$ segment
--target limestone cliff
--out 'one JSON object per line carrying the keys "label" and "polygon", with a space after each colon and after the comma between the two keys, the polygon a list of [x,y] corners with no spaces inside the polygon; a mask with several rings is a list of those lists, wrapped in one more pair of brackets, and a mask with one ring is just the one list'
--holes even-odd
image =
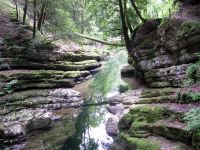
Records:
{"label": "limestone cliff", "polygon": [[[196,15],[194,20],[192,20],[192,17],[189,19],[185,17],[180,17],[180,11],[171,18],[158,19],[154,20],[150,20],[144,24],[139,27],[134,38],[132,42],[133,48],[129,55],[129,63],[132,64],[135,68],[139,77],[142,77],[145,82],[151,87],[178,87],[182,85],[182,82],[185,78],[185,72],[189,64],[194,62],[198,59],[196,58],[195,53],[199,52],[200,42],[200,22],[195,18],[198,18],[198,12],[194,13]],[[183,5],[184,10],[188,8],[188,12],[193,12],[190,10],[200,6],[198,5],[191,6],[188,4],[190,6],[189,8]],[[192,13],[189,14],[192,15]]]}

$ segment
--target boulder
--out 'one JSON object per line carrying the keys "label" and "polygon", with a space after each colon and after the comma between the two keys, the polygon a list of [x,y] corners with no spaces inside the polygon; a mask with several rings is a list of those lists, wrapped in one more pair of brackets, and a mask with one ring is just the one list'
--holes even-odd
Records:
{"label": "boulder", "polygon": [[42,118],[36,118],[29,121],[28,122],[26,126],[26,131],[29,132],[36,130],[44,129],[48,129],[49,128],[54,124],[51,123],[53,123],[51,118],[46,117],[46,118],[44,117]]}
{"label": "boulder", "polygon": [[109,118],[106,123],[106,131],[108,135],[113,136],[117,136],[118,132],[118,126],[119,118],[117,116],[113,116]]}

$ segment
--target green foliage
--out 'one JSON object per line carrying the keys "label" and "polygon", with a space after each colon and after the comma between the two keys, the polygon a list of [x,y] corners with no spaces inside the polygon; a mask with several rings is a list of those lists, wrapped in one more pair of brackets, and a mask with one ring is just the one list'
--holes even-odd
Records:
{"label": "green foliage", "polygon": [[165,0],[167,1],[156,0],[156,3],[155,0],[148,0],[147,10],[148,10],[147,16],[148,14],[147,18],[164,18],[169,16],[171,11],[171,13],[173,13],[177,11],[179,7],[179,3],[178,2],[174,3],[174,0]]}
{"label": "green foliage", "polygon": [[185,115],[184,119],[187,123],[187,129],[193,133],[192,143],[192,147],[195,149],[199,149],[200,147],[200,108],[196,108],[198,109],[193,109],[187,113]]}
{"label": "green foliage", "polygon": [[199,69],[200,65],[199,67],[199,63],[195,63],[197,64],[191,64],[193,65],[189,66],[186,73],[189,78],[193,79],[194,82],[198,80],[198,77],[200,77],[198,74],[197,76],[197,73]]}
{"label": "green foliage", "polygon": [[15,19],[16,21],[16,16],[15,5],[9,0],[0,0],[0,9],[3,13],[4,12],[8,13],[11,19]]}
{"label": "green foliage", "polygon": [[[185,81],[186,86],[187,85],[191,85],[196,83],[200,81],[200,61],[197,62],[193,64],[188,67],[186,73],[188,78],[189,79]],[[200,54],[198,53],[195,55],[199,58],[200,58]]]}
{"label": "green foliage", "polygon": [[7,84],[4,89],[9,93],[12,93],[13,91],[13,86],[17,84],[16,83],[19,81],[17,80],[12,80],[8,83]]}
{"label": "green foliage", "polygon": [[129,86],[127,84],[123,85],[125,84],[122,84],[118,86],[119,90],[120,93],[124,93],[129,90]]}
{"label": "green foliage", "polygon": [[189,130],[193,130],[200,129],[200,108],[196,108],[198,109],[193,109],[187,113],[185,115],[184,119],[187,123],[187,129]]}
{"label": "green foliage", "polygon": [[177,100],[179,101],[177,102],[186,103],[199,102],[200,100],[200,94],[198,93],[188,92],[190,93],[178,93],[178,95],[176,96],[178,96]]}

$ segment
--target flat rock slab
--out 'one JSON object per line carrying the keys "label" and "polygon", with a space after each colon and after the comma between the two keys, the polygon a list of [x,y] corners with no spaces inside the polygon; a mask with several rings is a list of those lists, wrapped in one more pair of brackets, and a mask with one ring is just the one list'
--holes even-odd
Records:
{"label": "flat rock slab", "polygon": [[125,77],[135,76],[135,68],[133,66],[129,65],[124,65],[123,67],[122,65],[121,74],[124,78]]}

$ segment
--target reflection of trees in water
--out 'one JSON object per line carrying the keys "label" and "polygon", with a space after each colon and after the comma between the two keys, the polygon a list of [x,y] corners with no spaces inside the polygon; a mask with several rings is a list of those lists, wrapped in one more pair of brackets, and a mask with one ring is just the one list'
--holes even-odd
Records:
{"label": "reflection of trees in water", "polygon": [[[79,150],[81,145],[82,149],[89,150],[96,150],[98,147],[98,143],[96,143],[96,141],[90,137],[90,128],[93,127],[97,127],[101,122],[102,121],[105,114],[105,108],[101,106],[92,106],[88,107],[83,107],[83,111],[82,112],[78,118],[75,127],[76,125],[76,133],[66,141],[63,149],[70,150]],[[87,101],[93,102],[97,102],[104,101],[105,98],[100,94],[94,94],[94,96],[90,96],[89,100]]]}
{"label": "reflection of trees in water", "polygon": [[[96,128],[94,127],[98,127],[103,120],[105,115],[106,110],[104,106],[100,105],[102,106],[94,106],[84,107],[82,112],[78,118],[75,127],[76,125],[76,133],[66,141],[63,149],[68,150],[78,150],[82,149],[87,150],[96,150],[98,149],[98,145],[97,141],[90,136],[90,131],[91,127]],[[88,93],[91,94],[86,102],[93,103],[98,103],[103,102],[106,100],[105,96],[111,91],[113,87],[117,87],[119,85],[124,82],[121,79],[120,69],[121,65],[127,63],[127,56],[126,52],[123,52],[118,54],[110,60],[108,62],[103,69],[103,70],[96,74],[92,81],[93,82],[89,85],[89,89]]]}
{"label": "reflection of trees in water", "polygon": [[105,95],[113,89],[111,88],[117,87],[121,84],[125,83],[122,81],[121,76],[120,70],[122,65],[127,63],[127,53],[124,51],[119,53],[116,56],[109,60],[101,71],[94,76],[93,81],[89,87],[90,87],[90,92],[100,92]]}

